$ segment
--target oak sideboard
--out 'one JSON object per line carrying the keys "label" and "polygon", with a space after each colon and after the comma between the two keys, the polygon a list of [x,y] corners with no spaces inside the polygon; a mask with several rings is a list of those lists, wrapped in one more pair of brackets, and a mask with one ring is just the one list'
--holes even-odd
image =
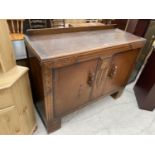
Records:
{"label": "oak sideboard", "polygon": [[111,95],[115,98],[120,96],[126,84],[138,57],[140,49],[144,46],[146,40],[116,28],[103,26],[94,26],[94,27],[50,29],[34,30],[29,30],[25,36],[25,41],[29,60],[30,76],[35,104],[48,132],[49,133],[61,127],[61,118],[65,115],[78,109],[90,103],[90,101],[95,100],[102,96]]}

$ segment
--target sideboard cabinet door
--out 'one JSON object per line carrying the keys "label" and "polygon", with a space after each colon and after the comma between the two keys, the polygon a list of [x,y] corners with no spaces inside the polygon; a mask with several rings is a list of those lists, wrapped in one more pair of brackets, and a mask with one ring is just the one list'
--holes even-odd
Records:
{"label": "sideboard cabinet door", "polygon": [[91,99],[94,99],[103,95],[105,87],[105,84],[109,70],[110,69],[111,57],[107,58],[102,58],[104,59],[100,58],[98,61],[97,70],[94,83],[93,87],[92,96],[91,94]]}
{"label": "sideboard cabinet door", "polygon": [[55,114],[56,116],[60,116],[68,113],[69,112],[74,111],[74,109],[83,105],[88,101],[90,100],[90,97],[95,77],[97,65],[98,60],[96,59],[85,62],[79,63],[69,66],[55,69],[53,73],[54,73],[53,81],[54,89],[54,102]]}
{"label": "sideboard cabinet door", "polygon": [[125,85],[127,82],[133,68],[135,64],[137,57],[139,53],[139,50],[131,50],[133,51],[129,51],[116,54],[112,57],[112,59],[109,72],[107,76],[108,76],[106,80],[105,85],[104,94],[120,89],[125,86]]}

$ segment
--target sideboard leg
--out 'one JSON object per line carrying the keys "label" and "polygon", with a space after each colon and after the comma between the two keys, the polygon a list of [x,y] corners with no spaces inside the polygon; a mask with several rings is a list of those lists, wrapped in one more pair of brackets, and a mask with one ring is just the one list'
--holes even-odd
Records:
{"label": "sideboard leg", "polygon": [[59,129],[60,127],[61,129],[61,118],[57,118],[57,119],[50,121],[47,126],[47,131],[49,135],[50,133],[55,131]]}
{"label": "sideboard leg", "polygon": [[119,97],[122,95],[123,91],[123,90],[119,90],[119,91],[111,95],[114,99],[120,98]]}

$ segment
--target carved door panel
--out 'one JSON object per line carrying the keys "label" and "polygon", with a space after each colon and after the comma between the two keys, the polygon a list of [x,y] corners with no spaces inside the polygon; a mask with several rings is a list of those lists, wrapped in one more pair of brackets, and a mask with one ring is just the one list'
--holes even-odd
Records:
{"label": "carved door panel", "polygon": [[93,87],[93,89],[92,93],[91,98],[94,99],[103,95],[104,92],[106,79],[110,68],[111,57],[109,58],[99,59],[97,67],[97,70],[95,79]]}
{"label": "carved door panel", "polygon": [[139,53],[139,51],[137,50],[132,50],[134,51],[129,51],[121,53],[114,55],[111,62],[110,69],[108,74],[108,78],[106,79],[104,92],[106,95],[106,93],[114,91],[119,89],[123,87],[124,87],[127,82],[129,78],[133,68],[136,62],[137,57]]}
{"label": "carved door panel", "polygon": [[92,60],[85,62],[79,63],[69,66],[61,68],[58,68],[54,70],[54,75],[53,80],[54,84],[54,101],[55,115],[58,116],[63,115],[81,106],[91,99],[90,98],[90,97],[94,80],[95,76],[96,69],[97,65],[97,58],[96,60]]}

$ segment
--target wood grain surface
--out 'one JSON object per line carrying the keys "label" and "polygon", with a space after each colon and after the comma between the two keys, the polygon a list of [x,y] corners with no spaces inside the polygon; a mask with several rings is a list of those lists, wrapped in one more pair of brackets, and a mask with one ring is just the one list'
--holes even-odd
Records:
{"label": "wood grain surface", "polygon": [[66,56],[66,55],[83,53],[92,50],[111,47],[121,45],[127,44],[131,44],[134,42],[145,42],[145,40],[144,39],[131,34],[118,29],[111,29],[107,30],[103,30],[91,31],[79,32],[67,33],[55,34],[49,35],[51,34],[45,35],[30,35],[26,37],[26,39],[39,57],[39,58],[43,60],[46,59],[54,58],[62,56]]}
{"label": "wood grain surface", "polygon": [[0,22],[0,73],[2,72],[6,72],[12,68],[15,67],[16,63],[14,54],[14,50],[11,42],[9,38],[9,31],[8,26],[6,21],[1,19]]}

